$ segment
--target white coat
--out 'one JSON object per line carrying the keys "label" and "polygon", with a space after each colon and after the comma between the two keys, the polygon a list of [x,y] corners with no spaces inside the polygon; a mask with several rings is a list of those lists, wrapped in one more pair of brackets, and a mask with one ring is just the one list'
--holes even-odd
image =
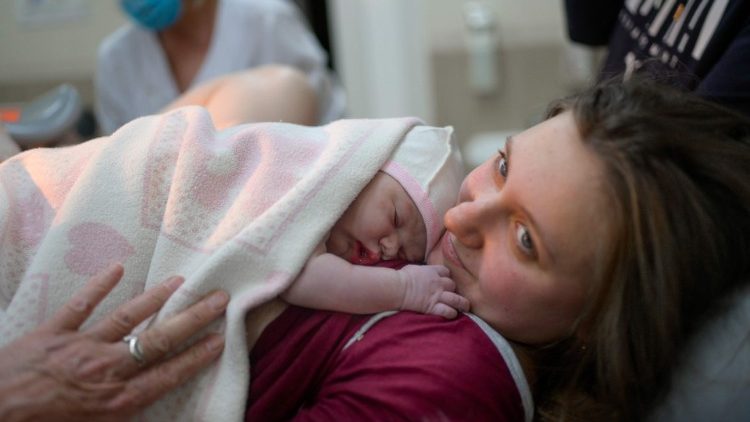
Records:
{"label": "white coat", "polygon": [[[326,55],[298,10],[292,4],[277,0],[222,0],[218,2],[217,18],[211,43],[204,60],[191,83],[192,87],[222,75],[266,64],[285,64],[298,68],[306,74],[319,95],[320,124],[344,117],[345,99],[343,89],[326,67]],[[95,82],[96,98],[95,111],[102,134],[109,134],[134,118],[158,112],[180,95],[167,59],[155,33],[132,24],[126,24],[107,37],[99,46]]]}

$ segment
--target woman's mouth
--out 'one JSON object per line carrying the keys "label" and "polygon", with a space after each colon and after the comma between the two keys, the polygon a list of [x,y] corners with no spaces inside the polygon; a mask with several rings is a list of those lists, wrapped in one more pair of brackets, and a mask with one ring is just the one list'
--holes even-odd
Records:
{"label": "woman's mouth", "polygon": [[446,232],[442,239],[441,244],[441,249],[444,257],[452,264],[460,268],[465,269],[465,267],[461,261],[455,249],[453,242],[453,236],[450,232]]}
{"label": "woman's mouth", "polygon": [[354,247],[350,258],[350,262],[354,264],[361,265],[372,265],[376,264],[380,261],[380,257],[379,253],[371,251],[365,247],[360,241],[355,241]]}

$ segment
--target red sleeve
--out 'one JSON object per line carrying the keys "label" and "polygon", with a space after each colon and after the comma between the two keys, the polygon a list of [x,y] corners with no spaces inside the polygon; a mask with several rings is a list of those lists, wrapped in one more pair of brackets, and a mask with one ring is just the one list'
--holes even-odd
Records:
{"label": "red sleeve", "polygon": [[[287,385],[292,392],[284,396],[295,402],[287,407],[298,411],[291,419],[298,421],[356,420],[360,421],[409,420],[423,420],[522,421],[524,416],[520,396],[500,353],[473,321],[463,316],[450,321],[437,317],[405,312],[380,320],[359,340],[343,351],[339,339],[345,342],[362,322],[348,326],[346,335],[341,336],[342,321],[351,316],[328,313],[329,322],[317,326],[316,332],[329,343],[337,343],[337,351],[326,354],[315,348],[324,344],[295,345],[296,362],[308,362],[312,365],[302,374],[287,366],[287,372],[278,371],[275,382]],[[272,389],[274,382],[268,378],[262,383]],[[256,413],[257,420],[269,420],[265,415]]]}

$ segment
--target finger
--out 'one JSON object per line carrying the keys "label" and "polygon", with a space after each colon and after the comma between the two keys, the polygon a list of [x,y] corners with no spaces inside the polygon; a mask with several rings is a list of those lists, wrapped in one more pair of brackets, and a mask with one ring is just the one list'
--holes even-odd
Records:
{"label": "finger", "polygon": [[213,334],[206,337],[179,354],[160,364],[152,367],[129,380],[122,392],[111,402],[108,410],[112,412],[132,411],[132,409],[141,409],[157,400],[166,393],[183,384],[220,356],[224,346],[224,338],[220,335]]}
{"label": "finger", "polygon": [[419,268],[429,268],[436,272],[440,277],[449,277],[450,275],[450,270],[446,267],[442,265],[427,265],[425,266],[419,266]]}
{"label": "finger", "polygon": [[90,315],[93,310],[114,287],[123,276],[124,270],[122,266],[118,263],[113,265],[93,276],[82,288],[75,292],[73,296],[61,309],[56,312],[54,316],[43,325],[44,327],[57,330],[76,330]]}
{"label": "finger", "polygon": [[115,341],[120,339],[131,332],[134,328],[144,320],[158,311],[184,281],[183,277],[176,276],[168,279],[126,303],[120,306],[114,311],[86,332],[94,338],[110,341]]}
{"label": "finger", "polygon": [[462,296],[454,293],[448,292],[443,292],[440,297],[440,302],[441,302],[461,312],[467,312],[470,308],[470,304],[469,300]]}
{"label": "finger", "polygon": [[455,291],[456,287],[455,283],[452,279],[444,277],[440,279],[443,289],[449,291]]}
{"label": "finger", "polygon": [[215,320],[223,314],[229,299],[228,293],[221,291],[216,291],[206,296],[200,301],[194,304],[187,309],[175,315],[140,334],[139,338],[146,363],[156,361],[174,349],[180,344]]}
{"label": "finger", "polygon": [[451,319],[455,318],[458,314],[456,310],[449,306],[443,303],[436,303],[430,313],[436,315],[440,316],[447,319]]}

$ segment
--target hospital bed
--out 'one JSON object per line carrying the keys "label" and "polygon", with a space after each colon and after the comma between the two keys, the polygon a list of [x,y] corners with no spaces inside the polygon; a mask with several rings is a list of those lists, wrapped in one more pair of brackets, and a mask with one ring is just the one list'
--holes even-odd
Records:
{"label": "hospital bed", "polygon": [[11,139],[22,149],[30,148],[36,146],[49,144],[60,138],[74,126],[82,114],[81,100],[78,92],[71,84],[62,84],[25,103],[0,104],[0,122]]}

